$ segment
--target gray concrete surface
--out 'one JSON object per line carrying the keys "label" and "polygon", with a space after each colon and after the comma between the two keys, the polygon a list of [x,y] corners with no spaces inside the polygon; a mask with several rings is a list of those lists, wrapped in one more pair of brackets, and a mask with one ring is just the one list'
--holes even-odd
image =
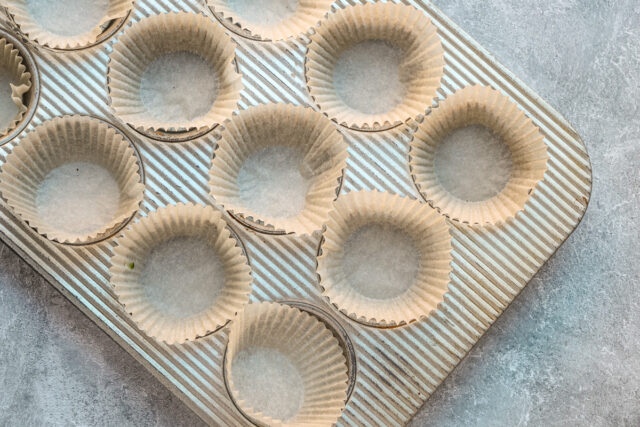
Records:
{"label": "gray concrete surface", "polygon": [[[591,204],[582,224],[420,411],[411,426],[640,426],[640,226],[639,221],[640,153],[640,1],[631,0],[435,0],[440,7],[524,81],[566,116],[585,139],[593,162],[594,186]],[[7,248],[0,248],[0,425],[198,425],[199,420],[123,350]]]}

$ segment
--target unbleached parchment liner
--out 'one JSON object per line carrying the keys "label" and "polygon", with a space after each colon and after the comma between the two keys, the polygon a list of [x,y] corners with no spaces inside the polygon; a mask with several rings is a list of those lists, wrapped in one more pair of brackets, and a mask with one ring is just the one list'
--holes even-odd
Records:
{"label": "unbleached parchment liner", "polygon": [[[107,234],[127,220],[136,212],[143,197],[144,187],[141,180],[137,158],[133,149],[114,128],[101,121],[84,116],[63,116],[44,122],[26,135],[7,157],[0,173],[0,192],[14,212],[42,235],[57,242],[77,244],[89,242]],[[109,171],[117,183],[119,191],[118,208],[110,221],[91,233],[70,233],[52,226],[40,215],[36,202],[39,187],[51,171],[65,164],[74,162],[84,162],[96,164]]]}
{"label": "unbleached parchment liner", "polygon": [[[324,231],[320,255],[317,260],[317,269],[323,294],[336,308],[349,317],[359,322],[382,327],[403,325],[428,315],[437,308],[448,288],[451,258],[451,238],[448,226],[444,218],[428,205],[406,197],[373,191],[360,191],[344,194],[335,202]],[[419,268],[414,282],[405,292],[390,298],[379,299],[366,296],[356,290],[347,280],[343,264],[345,246],[350,235],[360,227],[373,224],[389,225],[404,231],[413,238],[420,257]]]}
{"label": "unbleached parchment liner", "polygon": [[[347,396],[348,381],[346,360],[341,347],[331,332],[320,320],[296,308],[278,303],[263,302],[248,304],[243,312],[239,313],[230,326],[229,341],[225,361],[225,373],[229,387],[235,402],[252,419],[269,426],[329,426],[335,423],[344,408]],[[262,414],[259,408],[252,408],[248,406],[234,386],[232,368],[235,356],[248,348],[265,348],[277,351],[289,358],[301,377],[304,388],[304,398],[300,409],[293,418],[286,420],[278,420]]]}
{"label": "unbleached parchment liner", "polygon": [[[424,113],[430,107],[440,85],[444,70],[444,52],[436,28],[423,13],[410,6],[388,3],[377,3],[347,7],[329,15],[320,25],[312,36],[306,58],[305,70],[308,89],[312,97],[322,111],[331,119],[350,128],[373,129],[399,124]],[[333,74],[336,63],[344,51],[356,44],[368,40],[380,40],[388,42],[403,52],[403,60],[400,66],[400,79],[407,89],[404,100],[389,111],[378,114],[367,114],[350,107],[342,101],[334,86]]]}
{"label": "unbleached parchment liner", "polygon": [[[210,171],[210,183],[211,193],[217,202],[233,214],[271,229],[302,234],[310,234],[321,229],[331,207],[331,203],[336,197],[336,193],[348,155],[347,146],[342,136],[323,115],[308,108],[286,104],[263,104],[242,111],[226,122],[220,136]],[[276,218],[262,215],[247,208],[242,201],[238,184],[238,175],[245,161],[254,153],[269,146],[283,146],[302,151],[303,155],[301,174],[312,180],[306,195],[304,207],[297,215],[287,218]]]}
{"label": "unbleached parchment liner", "polygon": [[96,26],[89,31],[71,36],[58,34],[45,29],[34,19],[29,9],[27,0],[6,0],[2,3],[7,9],[22,32],[29,38],[44,46],[60,49],[75,49],[84,47],[93,44],[103,32],[105,26],[111,21],[125,17],[133,7],[133,0],[109,0],[109,6],[105,14]]}
{"label": "unbleached parchment liner", "polygon": [[285,17],[279,22],[271,24],[251,22],[230,7],[228,0],[208,0],[207,3],[210,8],[223,19],[242,30],[247,31],[249,35],[262,40],[268,40],[275,41],[282,40],[305,33],[311,28],[317,25],[324,15],[331,11],[332,0],[299,0],[296,10],[290,15]]}
{"label": "unbleached parchment liner", "polygon": [[[241,77],[234,68],[235,47],[229,36],[225,34],[224,29],[203,15],[183,12],[173,12],[145,18],[127,28],[114,45],[109,61],[108,74],[108,86],[111,105],[116,115],[136,129],[151,132],[182,132],[213,127],[232,115],[238,104],[242,87]],[[167,54],[184,51],[198,55],[212,66],[217,76],[218,89],[215,101],[204,115],[188,120],[172,123],[156,119],[142,101],[140,87],[144,73],[150,64],[156,59]]]}
{"label": "unbleached parchment liner", "polygon": [[[523,209],[539,181],[543,179],[547,169],[548,154],[543,135],[533,121],[506,96],[490,87],[480,86],[469,86],[448,97],[426,117],[415,133],[410,148],[410,164],[412,175],[417,187],[423,196],[434,208],[453,220],[469,224],[495,224],[507,221]],[[513,165],[508,182],[500,192],[487,200],[471,202],[457,198],[442,186],[436,174],[435,157],[438,146],[452,131],[469,125],[481,125],[492,131],[503,140],[511,154]]]}
{"label": "unbleached parchment liner", "polygon": [[[207,206],[178,204],[159,209],[129,227],[117,242],[110,268],[111,283],[120,302],[130,314],[140,329],[153,338],[171,344],[192,340],[211,332],[222,326],[229,320],[248,302],[251,289],[251,277],[247,259],[237,245],[219,211]],[[222,291],[209,307],[196,314],[191,314],[181,317],[164,313],[158,309],[145,293],[144,287],[139,281],[148,257],[154,248],[172,238],[177,237],[192,237],[206,240],[217,254],[223,266],[224,272],[224,285]]]}
{"label": "unbleached parchment liner", "polygon": [[4,128],[0,128],[0,135],[5,135],[12,131],[18,124],[27,111],[27,107],[23,101],[24,94],[28,92],[31,87],[31,74],[23,62],[24,60],[20,53],[21,52],[4,38],[0,38],[0,68],[3,72],[7,72],[11,78],[11,96],[13,103],[17,106],[18,112],[15,118]]}

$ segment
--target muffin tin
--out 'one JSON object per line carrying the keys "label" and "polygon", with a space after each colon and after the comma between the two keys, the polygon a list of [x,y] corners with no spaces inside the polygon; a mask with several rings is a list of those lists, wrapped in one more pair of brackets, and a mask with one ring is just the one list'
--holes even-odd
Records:
{"label": "muffin tin", "polygon": [[[429,2],[409,1],[405,3],[424,11],[438,29],[445,57],[444,79],[436,94],[440,102],[468,85],[492,86],[523,110],[542,133],[548,157],[546,172],[515,217],[479,227],[446,218],[451,234],[449,289],[430,316],[401,325],[373,325],[347,316],[323,297],[315,262],[322,251],[320,233],[284,235],[223,211],[230,235],[237,239],[237,248],[247,256],[253,275],[251,302],[274,301],[291,306],[317,319],[331,332],[342,352],[346,368],[346,404],[337,425],[404,425],[575,228],[586,210],[592,186],[589,157],[579,136],[561,116],[511,74]],[[207,422],[213,425],[246,425],[252,417],[234,399],[225,369],[229,328],[219,328],[205,337],[172,346],[143,334],[118,301],[108,276],[119,228],[92,244],[76,245],[56,243],[40,235],[12,212],[5,199],[0,202],[0,229],[3,239]],[[25,114],[15,130],[21,135],[52,118],[73,114],[91,116],[104,122],[134,146],[146,192],[133,221],[138,221],[165,206],[183,203],[211,204],[209,168],[218,136],[216,130],[177,135],[163,134],[161,139],[137,131],[112,113],[107,86],[107,71],[113,36],[121,37],[122,31],[110,31],[120,22],[111,22],[104,28],[110,32],[93,47],[68,50],[43,47],[23,36],[9,13],[0,23],[0,34],[18,46],[33,77]],[[203,13],[216,25],[224,26],[237,45],[235,65],[242,76],[239,110],[274,101],[318,108],[308,90],[305,69],[306,35],[277,42],[259,40],[201,2],[193,0],[138,0],[122,28],[147,16],[179,11]],[[341,194],[372,189],[417,199],[425,205],[409,165],[409,148],[416,130],[430,118],[420,117],[377,132],[334,124],[347,142],[349,155],[339,189]],[[18,143],[13,132],[0,148],[1,163]],[[349,7],[353,2],[334,2],[334,9]]]}

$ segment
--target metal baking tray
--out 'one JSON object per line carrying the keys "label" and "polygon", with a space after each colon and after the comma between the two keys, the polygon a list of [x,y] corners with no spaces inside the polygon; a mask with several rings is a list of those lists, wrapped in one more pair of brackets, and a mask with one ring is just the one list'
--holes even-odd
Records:
{"label": "metal baking tray", "polygon": [[[476,83],[492,86],[508,95],[529,115],[544,134],[550,157],[547,174],[517,219],[498,227],[471,228],[452,223],[453,262],[449,290],[436,312],[426,319],[399,328],[377,329],[351,321],[320,298],[314,261],[320,238],[261,234],[228,217],[248,254],[254,277],[252,300],[288,301],[322,318],[337,335],[348,357],[350,380],[349,399],[338,425],[405,425],[580,222],[588,204],[591,188],[591,163],[582,140],[563,117],[515,77],[429,1],[405,1],[426,13],[438,28],[445,51],[446,66],[440,99],[464,86]],[[228,396],[222,368],[227,336],[224,330],[184,345],[169,346],[152,340],[139,331],[117,301],[107,278],[114,237],[84,246],[61,245],[46,240],[13,215],[4,201],[0,201],[0,228],[2,240],[6,242],[202,418],[211,425],[242,425],[249,424]],[[137,215],[180,202],[209,203],[208,170],[215,142],[212,132],[185,143],[162,142],[137,133],[112,115],[107,103],[106,77],[108,56],[113,39],[127,22],[155,14],[181,10],[203,13],[227,26],[199,0],[139,0],[124,22],[112,22],[97,45],[74,51],[55,51],[35,44],[23,38],[8,15],[0,17],[0,28],[24,43],[27,59],[36,65],[38,85],[30,92],[32,109],[27,124],[12,134],[29,131],[47,119],[66,114],[88,114],[109,122],[127,137],[136,148],[144,170],[145,198]],[[307,91],[303,73],[306,38],[285,42],[267,42],[248,39],[235,28],[227,27],[237,46],[237,64],[245,86],[239,108],[266,102],[284,102],[315,107]],[[380,132],[361,132],[340,128],[349,145],[349,157],[341,192],[371,188],[420,198],[408,169],[409,124]],[[0,162],[14,146],[15,139],[0,147]],[[356,2],[341,0],[333,5],[340,9]]]}

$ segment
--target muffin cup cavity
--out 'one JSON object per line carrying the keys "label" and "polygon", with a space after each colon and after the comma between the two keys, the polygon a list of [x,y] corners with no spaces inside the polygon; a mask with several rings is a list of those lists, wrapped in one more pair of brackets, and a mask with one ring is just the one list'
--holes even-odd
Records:
{"label": "muffin cup cavity", "polygon": [[[347,146],[341,135],[324,116],[308,108],[283,104],[265,104],[242,111],[226,122],[220,136],[210,171],[210,183],[211,193],[217,203],[236,216],[270,230],[281,230],[287,233],[310,234],[321,228],[335,198],[347,157]],[[247,170],[255,170],[265,166],[264,162],[271,163],[272,173],[262,178],[257,175],[247,182],[243,173]],[[253,202],[247,194],[258,187],[263,193],[256,193],[254,199],[273,197],[268,210],[266,206],[249,206]],[[269,188],[271,175],[283,176],[276,188]],[[294,187],[300,190],[295,194],[289,194]]]}
{"label": "muffin cup cavity", "polygon": [[[440,103],[439,107],[434,109],[417,128],[410,146],[410,165],[412,177],[418,189],[425,200],[440,212],[452,220],[471,225],[486,225],[503,223],[516,216],[525,206],[539,182],[543,179],[547,169],[548,154],[543,134],[530,118],[513,102],[506,96],[490,87],[480,86],[470,86],[456,92]],[[436,153],[443,140],[454,131],[470,125],[479,125],[488,129],[498,136],[508,148],[513,163],[508,180],[502,189],[496,195],[485,200],[468,201],[458,198],[445,189],[437,175],[436,160]]]}
{"label": "muffin cup cavity", "polygon": [[[27,0],[8,0],[3,3],[13,19],[23,33],[30,39],[41,45],[51,48],[68,50],[86,47],[96,43],[108,24],[115,20],[125,18],[133,6],[133,0],[109,0],[105,12],[91,29],[80,33],[71,35],[58,33],[50,29],[45,28],[32,13]],[[56,7],[56,2],[50,2],[52,7]],[[80,14],[84,11],[76,11]]]}
{"label": "muffin cup cavity", "polygon": [[[205,15],[182,12],[157,15],[145,18],[127,28],[114,45],[113,51],[110,56],[108,72],[108,86],[111,106],[116,115],[132,127],[144,133],[176,133],[210,129],[221,123],[236,110],[242,88],[241,78],[234,67],[235,53],[235,46],[222,28]],[[199,58],[215,72],[215,79],[209,83],[216,86],[211,105],[201,111],[194,111],[187,115],[166,118],[166,114],[159,114],[160,109],[176,110],[177,106],[146,102],[143,98],[142,86],[145,73],[153,62],[174,55],[188,55]],[[180,70],[172,73],[168,78],[181,79]]]}
{"label": "muffin cup cavity", "polygon": [[[287,305],[266,302],[249,304],[231,323],[229,333],[229,341],[225,358],[225,377],[233,400],[246,417],[260,425],[283,426],[308,425],[329,426],[335,423],[343,410],[347,396],[348,381],[346,361],[341,347],[331,332],[322,322],[311,315]],[[238,364],[245,355],[257,352],[277,356],[286,362],[297,375],[302,393],[301,400],[296,411],[290,411],[289,417],[281,418],[277,409],[252,405],[252,397],[242,394],[247,392],[247,387],[240,384],[241,378],[234,377],[234,364]],[[254,362],[249,368],[257,371],[251,375],[264,374],[259,362]],[[266,380],[274,382],[282,381],[281,376]],[[266,390],[256,390],[265,394],[276,388]]]}
{"label": "muffin cup cavity", "polygon": [[0,38],[0,69],[9,76],[11,89],[11,99],[17,108],[17,115],[4,127],[0,127],[0,135],[6,135],[15,129],[22,119],[28,109],[23,98],[26,93],[32,88],[31,73],[28,71],[20,52],[14,45],[4,38]]}
{"label": "muffin cup cavity", "polygon": [[273,19],[269,14],[263,15],[259,21],[247,17],[232,7],[230,0],[207,0],[207,5],[224,23],[236,29],[247,37],[259,40],[270,41],[279,41],[305,34],[321,20],[323,16],[331,11],[332,0],[297,0],[295,7],[286,9],[284,4],[282,10],[271,10],[272,15],[279,15],[277,19]]}
{"label": "muffin cup cavity", "polygon": [[[317,262],[317,270],[323,295],[341,312],[354,320],[371,326],[384,327],[401,326],[429,315],[443,299],[448,289],[451,258],[451,236],[445,219],[429,206],[408,198],[375,191],[361,191],[344,194],[335,202],[324,231]],[[397,250],[393,245],[387,246],[389,237],[405,242],[410,240],[413,245],[403,248],[403,255],[416,258],[407,268],[389,265],[386,271],[376,272],[378,267]],[[347,249],[353,239],[367,227],[380,227],[355,249]],[[378,289],[367,289],[357,286],[355,282],[372,283],[370,275],[386,274]],[[353,250],[366,253],[360,263],[354,264],[348,261]],[[401,265],[405,259],[390,261]],[[404,282],[401,288],[397,288],[398,282]],[[373,251],[370,255],[365,251]]]}
{"label": "muffin cup cavity", "polygon": [[[236,239],[230,232],[220,212],[208,206],[178,204],[159,209],[129,227],[117,242],[110,268],[111,283],[119,300],[141,330],[157,340],[175,344],[195,339],[217,330],[233,317],[248,302],[251,289],[251,276],[247,260]],[[204,277],[166,277],[153,268],[168,268],[177,271],[188,266],[176,264],[185,261],[189,257],[196,257],[204,255],[204,249],[211,251],[212,257],[204,264],[217,263],[221,266],[218,271],[219,277],[213,277],[206,271]],[[164,258],[153,257],[160,248],[169,249],[175,253],[165,251]],[[184,253],[184,248],[199,248],[193,253]],[[166,245],[179,241],[184,243],[171,246]],[[217,292],[209,292],[215,284]]]}
{"label": "muffin cup cavity", "polygon": [[[114,128],[99,120],[83,116],[65,116],[46,121],[24,136],[8,156],[0,171],[0,191],[13,211],[39,233],[49,239],[60,243],[83,244],[99,239],[123,224],[136,212],[143,197],[144,188],[139,171],[138,159],[133,148]],[[62,227],[39,204],[40,197],[51,198],[46,192],[67,190],[47,188],[46,183],[49,176],[69,167],[76,162],[102,171],[112,184],[115,200],[109,214],[104,217],[99,224],[94,224],[81,229],[72,223]],[[63,185],[70,182],[62,180]]]}
{"label": "muffin cup cavity", "polygon": [[[374,130],[388,128],[416,117],[430,108],[439,88],[444,71],[444,52],[436,28],[424,14],[409,6],[387,3],[377,3],[348,7],[328,16],[320,25],[312,36],[306,57],[305,69],[307,85],[311,96],[320,108],[329,118],[346,127],[362,130]],[[368,112],[349,106],[337,91],[334,73],[338,62],[344,52],[360,43],[373,41],[385,42],[401,52],[402,58],[398,66],[398,77],[405,89],[402,99],[385,112]]]}

